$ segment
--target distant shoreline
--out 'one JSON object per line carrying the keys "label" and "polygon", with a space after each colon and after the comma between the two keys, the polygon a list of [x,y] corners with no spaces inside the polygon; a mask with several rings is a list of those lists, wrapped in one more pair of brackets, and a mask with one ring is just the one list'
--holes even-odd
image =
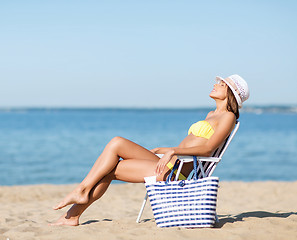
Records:
{"label": "distant shoreline", "polygon": [[[53,111],[199,111],[206,112],[211,111],[214,107],[188,107],[190,108],[184,107],[74,107],[76,106],[70,107],[45,107],[39,106],[41,107],[0,107],[0,112],[26,112],[45,111],[49,112]],[[264,113],[297,113],[297,105],[252,105],[250,106],[246,106],[239,111],[242,113],[257,113],[255,114]]]}

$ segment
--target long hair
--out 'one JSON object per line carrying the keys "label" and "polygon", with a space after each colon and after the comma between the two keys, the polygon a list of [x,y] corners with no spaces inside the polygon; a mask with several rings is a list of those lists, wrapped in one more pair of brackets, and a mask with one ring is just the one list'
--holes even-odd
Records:
{"label": "long hair", "polygon": [[239,117],[239,111],[238,104],[234,95],[231,89],[228,86],[227,93],[227,111],[232,112],[235,114],[237,120]]}

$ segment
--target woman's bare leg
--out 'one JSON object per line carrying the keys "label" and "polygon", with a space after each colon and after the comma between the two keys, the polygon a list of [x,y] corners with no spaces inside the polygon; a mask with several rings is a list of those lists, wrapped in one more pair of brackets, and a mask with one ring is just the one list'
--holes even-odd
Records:
{"label": "woman's bare leg", "polygon": [[[139,182],[144,182],[144,177],[150,176],[154,175],[155,170],[157,161],[153,160],[136,160],[132,159],[130,160],[126,160],[120,161],[116,168],[112,172],[106,176],[97,184],[94,187],[90,193],[89,201],[85,204],[74,204],[68,211],[68,212],[60,217],[57,222],[56,222],[51,225],[64,225],[77,226],[79,223],[79,219],[82,214],[92,203],[98,199],[104,194],[113,179],[136,183]],[[168,168],[162,175],[158,176],[157,180],[164,180],[169,171],[168,172]]]}
{"label": "woman's bare leg", "polygon": [[104,177],[99,183],[95,185],[93,189],[91,190],[89,199],[88,203],[82,204],[75,204],[68,210],[66,214],[64,214],[55,222],[51,224],[49,224],[53,226],[56,225],[64,225],[75,226],[79,225],[79,219],[82,214],[91,204],[102,196],[105,192],[110,184],[112,180],[112,179],[109,174],[108,176]]}
{"label": "woman's bare leg", "polygon": [[85,204],[89,202],[89,194],[91,190],[102,178],[108,174],[115,168],[119,161],[120,157],[124,159],[150,159],[156,161],[160,160],[157,156],[148,150],[137,144],[126,139],[119,137],[115,137],[107,144],[104,150],[94,164],[92,168],[88,174],[85,178],[79,185],[75,190],[68,195],[58,204],[54,208],[55,210],[60,209],[70,204],[76,203],[77,204]]}

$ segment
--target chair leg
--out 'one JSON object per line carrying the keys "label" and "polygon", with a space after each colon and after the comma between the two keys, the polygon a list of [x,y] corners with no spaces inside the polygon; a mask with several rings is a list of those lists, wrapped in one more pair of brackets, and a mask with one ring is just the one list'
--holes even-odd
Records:
{"label": "chair leg", "polygon": [[219,223],[219,220],[217,214],[215,214],[215,219],[216,223]]}
{"label": "chair leg", "polygon": [[148,196],[147,192],[144,198],[143,203],[137,218],[136,222],[139,223],[140,221],[141,216],[142,214],[147,201]]}

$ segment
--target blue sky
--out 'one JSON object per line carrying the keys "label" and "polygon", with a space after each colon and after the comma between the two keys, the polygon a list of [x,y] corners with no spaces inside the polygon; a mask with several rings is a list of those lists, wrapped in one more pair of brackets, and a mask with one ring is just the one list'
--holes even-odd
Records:
{"label": "blue sky", "polygon": [[221,1],[217,0],[207,1],[177,1],[173,0],[131,1],[89,1],[54,1],[23,1],[5,0],[0,2],[0,107],[196,107],[213,106],[214,102],[208,96],[214,82],[214,77],[218,75],[225,77],[234,73],[239,74],[246,79],[250,86],[251,96],[245,105],[297,104],[297,21],[297,1],[265,1]]}

